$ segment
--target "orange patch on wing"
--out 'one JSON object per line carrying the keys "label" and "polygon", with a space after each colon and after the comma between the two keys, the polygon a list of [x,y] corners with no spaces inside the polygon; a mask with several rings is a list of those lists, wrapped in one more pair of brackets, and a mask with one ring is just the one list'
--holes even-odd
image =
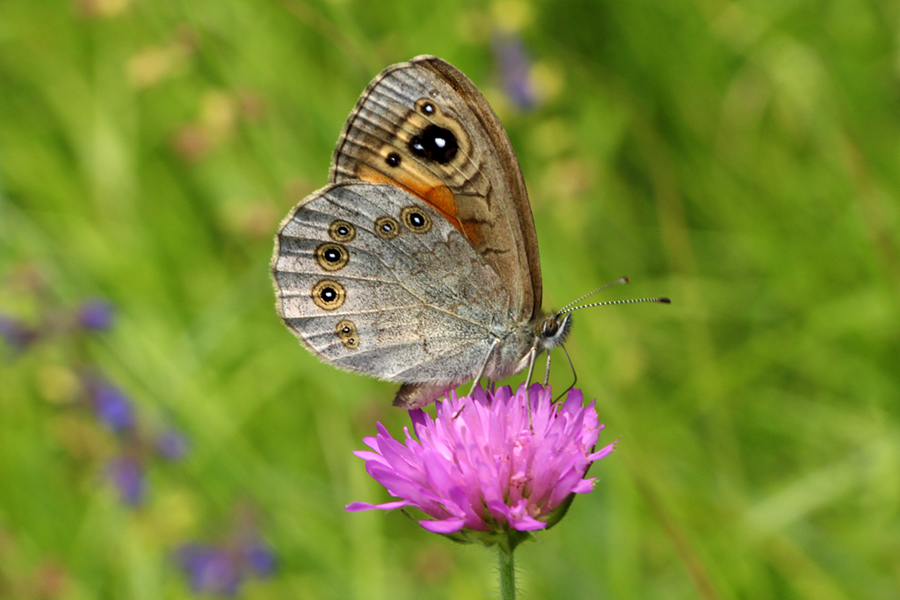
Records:
{"label": "orange patch on wing", "polygon": [[462,228],[460,229],[464,236],[474,245],[476,249],[482,249],[483,240],[482,235],[476,223],[463,221],[461,223]]}
{"label": "orange patch on wing", "polygon": [[363,163],[357,167],[357,175],[360,180],[373,183],[386,183],[396,185],[416,195],[438,211],[455,227],[462,233],[468,237],[467,233],[462,224],[457,217],[457,207],[454,195],[448,187],[440,183],[434,185],[407,172],[398,173],[399,177],[394,178]]}

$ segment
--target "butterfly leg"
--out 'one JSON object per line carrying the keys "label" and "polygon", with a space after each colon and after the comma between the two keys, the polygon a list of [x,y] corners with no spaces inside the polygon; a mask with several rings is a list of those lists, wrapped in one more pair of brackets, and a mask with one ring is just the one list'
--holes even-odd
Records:
{"label": "butterfly leg", "polygon": [[534,370],[534,367],[538,353],[536,349],[533,346],[529,352],[529,367],[525,383],[526,387],[526,399],[529,427],[532,427],[531,407],[530,396],[530,385]]}
{"label": "butterfly leg", "polygon": [[538,354],[535,348],[532,348],[529,352],[529,365],[525,382],[527,390],[530,385],[532,378],[537,355]]}
{"label": "butterfly leg", "polygon": [[[469,393],[470,397],[473,394],[485,372],[487,365],[494,350],[499,344],[499,340],[495,339],[488,350],[487,354],[479,369],[470,389]],[[452,418],[451,420],[455,420],[462,411],[465,405],[463,404]]]}
{"label": "butterfly leg", "polygon": [[494,350],[499,344],[499,340],[495,339],[488,350],[487,354],[479,369],[471,387],[469,395],[472,395],[475,389],[478,385],[485,372],[487,365]]}
{"label": "butterfly leg", "polygon": [[573,382],[553,401],[555,402],[559,401],[564,396],[572,389],[574,388],[577,382],[577,373],[572,362],[570,357],[564,345],[560,345],[564,353],[570,366],[570,368],[573,374]]}
{"label": "butterfly leg", "polygon": [[550,371],[551,359],[551,354],[550,350],[547,350],[547,356],[545,372],[545,376],[543,384],[546,388],[549,382]]}

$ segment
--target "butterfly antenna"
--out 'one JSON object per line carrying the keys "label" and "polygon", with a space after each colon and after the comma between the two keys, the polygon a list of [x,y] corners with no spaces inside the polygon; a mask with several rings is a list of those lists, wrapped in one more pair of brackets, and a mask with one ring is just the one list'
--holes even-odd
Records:
{"label": "butterfly antenna", "polygon": [[638,303],[661,303],[670,304],[671,300],[666,297],[657,297],[655,298],[646,298],[608,301],[592,303],[571,308],[560,312],[559,314],[575,312],[573,311],[591,307],[610,305],[616,305]]}
{"label": "butterfly antenna", "polygon": [[615,286],[629,283],[630,279],[626,276],[605,284],[582,296],[566,305],[557,312],[557,316],[567,312],[567,309],[577,304],[583,300],[595,294]]}

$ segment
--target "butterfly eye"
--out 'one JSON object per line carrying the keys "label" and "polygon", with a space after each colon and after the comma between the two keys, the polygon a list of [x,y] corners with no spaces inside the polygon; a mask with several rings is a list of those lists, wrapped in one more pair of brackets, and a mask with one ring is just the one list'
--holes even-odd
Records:
{"label": "butterfly eye", "polygon": [[313,286],[311,296],[314,303],[320,308],[324,310],[333,310],[338,308],[343,305],[346,299],[346,293],[343,287],[336,282],[329,280],[321,280]]}
{"label": "butterfly eye", "polygon": [[542,330],[542,335],[546,337],[550,337],[555,336],[559,329],[559,323],[554,319],[548,319],[543,323]]}
{"label": "butterfly eye", "polygon": [[357,234],[354,226],[348,222],[343,220],[337,220],[332,222],[329,228],[329,234],[332,239],[337,242],[348,242],[353,240]]}
{"label": "butterfly eye", "polygon": [[432,222],[429,216],[421,209],[414,206],[402,208],[401,218],[405,226],[414,233],[422,234],[428,232],[431,228]]}
{"label": "butterfly eye", "polygon": [[400,234],[399,225],[395,219],[387,216],[376,218],[375,225],[375,233],[384,240],[391,240]]}
{"label": "butterfly eye", "polygon": [[323,243],[316,248],[314,255],[319,266],[325,270],[330,271],[335,271],[345,267],[349,260],[349,254],[346,248],[338,244],[332,243]]}

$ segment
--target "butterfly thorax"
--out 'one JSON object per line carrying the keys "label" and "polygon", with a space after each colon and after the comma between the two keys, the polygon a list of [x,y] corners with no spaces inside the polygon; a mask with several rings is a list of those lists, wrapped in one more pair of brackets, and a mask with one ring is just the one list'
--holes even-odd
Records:
{"label": "butterfly thorax", "polygon": [[564,342],[570,333],[572,321],[571,314],[560,315],[556,314],[543,314],[527,323],[507,328],[502,336],[498,336],[499,343],[485,366],[484,375],[493,380],[501,380],[524,370],[529,364],[532,354],[536,355],[546,350],[548,351]]}

